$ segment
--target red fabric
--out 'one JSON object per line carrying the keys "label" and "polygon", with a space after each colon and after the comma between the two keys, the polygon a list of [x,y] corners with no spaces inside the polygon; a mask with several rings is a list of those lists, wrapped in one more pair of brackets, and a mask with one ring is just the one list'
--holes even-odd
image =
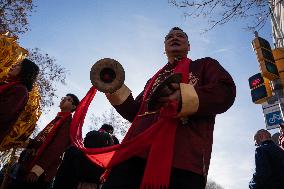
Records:
{"label": "red fabric", "polygon": [[39,148],[35,157],[29,167],[31,169],[35,164],[35,163],[41,155],[47,146],[52,140],[58,129],[65,121],[69,116],[72,116],[71,112],[58,112],[57,116],[58,116],[62,117],[57,121],[56,122],[49,133],[48,134],[44,142]]}
{"label": "red fabric", "polygon": [[0,86],[0,94],[4,92],[4,91],[12,86],[16,85],[17,84],[21,82],[11,82],[1,85]]}
{"label": "red fabric", "polygon": [[[141,186],[141,188],[168,188],[170,179],[170,176],[173,158],[175,135],[179,119],[176,118],[178,105],[176,101],[170,102],[168,106],[161,108],[158,121],[142,133],[133,138],[129,139],[129,135],[135,128],[136,117],[134,120],[129,130],[122,143],[118,145],[102,148],[98,148],[94,149],[90,148],[84,148],[82,140],[82,128],[87,110],[96,92],[96,88],[92,87],[84,98],[80,103],[73,117],[70,128],[70,135],[72,143],[83,151],[90,160],[103,167],[109,169],[137,154],[144,151],[149,151],[143,179]],[[178,62],[178,63],[173,73],[182,73],[182,83],[188,83],[190,59],[185,58]],[[146,104],[146,99],[152,87],[152,86],[162,69],[153,76],[153,77],[147,86],[143,96],[142,108]]]}
{"label": "red fabric", "polygon": [[284,150],[284,133],[283,133],[279,136],[279,140],[278,138],[279,141],[279,144],[282,149]]}
{"label": "red fabric", "polygon": [[5,83],[0,83],[0,142],[7,136],[17,120],[21,112],[23,111],[26,104],[28,100],[28,92],[26,87],[20,82],[9,82]]}

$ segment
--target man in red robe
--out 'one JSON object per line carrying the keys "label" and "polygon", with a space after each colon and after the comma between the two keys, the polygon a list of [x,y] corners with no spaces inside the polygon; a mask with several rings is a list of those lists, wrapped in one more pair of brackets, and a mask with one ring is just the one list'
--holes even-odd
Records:
{"label": "man in red robe", "polygon": [[[143,92],[134,99],[130,90],[124,85],[118,90],[111,94],[106,94],[110,102],[119,113],[126,119],[133,123],[122,144],[132,139],[144,137],[148,133],[155,131],[153,126],[160,129],[156,134],[150,149],[146,150],[144,149],[137,155],[123,162],[112,168],[103,189],[136,189],[140,188],[142,182],[142,188],[157,188],[186,189],[190,188],[199,189],[205,188],[210,161],[213,141],[213,133],[216,114],[222,113],[228,110],[232,105],[234,101],[236,93],[236,88],[232,78],[228,72],[215,60],[208,57],[192,61],[187,56],[190,46],[188,37],[186,33],[178,27],[173,27],[165,38],[165,51],[168,58],[168,62],[146,85]],[[153,92],[168,76],[179,71],[182,75],[182,81],[179,83],[174,82],[166,85],[162,88],[154,106],[155,110],[148,110],[149,100]],[[174,116],[173,119],[167,119],[171,122],[161,122],[165,117]],[[167,170],[157,164],[168,166]],[[158,126],[159,122],[167,125]],[[170,178],[167,177],[169,171]],[[140,141],[143,143],[148,141]]]}
{"label": "man in red robe", "polygon": [[16,183],[9,188],[19,188],[23,189],[27,188],[36,189],[41,189],[48,188],[52,181],[56,173],[58,167],[61,161],[61,157],[66,148],[70,145],[69,129],[72,118],[72,113],[76,108],[79,103],[79,99],[73,94],[67,94],[61,101],[59,106],[61,111],[57,115],[35,138],[30,140],[26,149],[22,153],[20,159],[21,159],[20,166],[21,167],[19,171]]}

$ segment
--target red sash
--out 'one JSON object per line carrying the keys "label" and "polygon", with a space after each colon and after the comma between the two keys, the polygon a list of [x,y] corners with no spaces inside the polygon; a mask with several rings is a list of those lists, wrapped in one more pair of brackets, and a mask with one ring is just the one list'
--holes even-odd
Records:
{"label": "red sash", "polygon": [[[31,164],[29,165],[29,169],[31,169],[35,164],[38,159],[42,154],[45,149],[52,140],[54,137],[59,128],[66,120],[68,118],[73,115],[70,113],[72,112],[58,112],[57,116],[60,116],[61,118],[55,122],[55,123],[51,130],[48,134],[44,142],[39,148],[37,151],[36,155],[33,160]],[[48,126],[50,124],[49,122]]]}
{"label": "red sash", "polygon": [[16,82],[9,82],[2,85],[0,85],[0,95],[2,93],[9,88],[15,85],[21,83],[18,81]]}
{"label": "red sash", "polygon": [[[161,108],[158,120],[147,129],[133,138],[130,138],[130,133],[136,129],[137,115],[130,128],[121,144],[103,148],[84,148],[82,140],[82,128],[88,108],[96,92],[96,88],[92,87],[87,94],[81,101],[73,117],[70,128],[70,135],[72,143],[84,152],[91,161],[105,168],[109,169],[134,156],[142,152],[149,151],[143,178],[140,188],[146,189],[150,188],[153,189],[168,188],[169,184],[173,157],[176,130],[179,119],[176,118],[178,105],[176,101],[170,102],[168,106]],[[188,83],[190,59],[185,58],[178,62],[178,63],[173,73],[182,73],[182,83]],[[142,108],[146,103],[146,99],[152,87],[152,86],[159,74],[164,69],[162,69],[154,75],[149,83],[146,87],[143,97]],[[141,107],[139,111],[138,116],[140,113]]]}

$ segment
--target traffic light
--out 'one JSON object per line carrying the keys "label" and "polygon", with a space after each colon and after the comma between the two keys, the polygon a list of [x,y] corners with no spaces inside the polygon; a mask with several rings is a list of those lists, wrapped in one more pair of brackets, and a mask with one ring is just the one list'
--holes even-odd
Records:
{"label": "traffic light", "polygon": [[267,78],[263,77],[262,77],[261,73],[258,73],[249,78],[249,85],[251,90],[251,94],[252,100],[255,104],[260,104],[264,102],[270,97],[272,96],[272,91],[269,80]]}
{"label": "traffic light", "polygon": [[270,45],[268,41],[262,38],[257,36],[252,42],[252,45],[256,54],[260,65],[260,69],[263,76],[270,80],[274,80],[278,78],[279,78],[278,70],[276,64],[275,66],[275,62]]}
{"label": "traffic light", "polygon": [[278,70],[279,76],[283,87],[284,85],[284,48],[276,48],[275,50],[274,48],[272,52],[275,60],[275,62]]}

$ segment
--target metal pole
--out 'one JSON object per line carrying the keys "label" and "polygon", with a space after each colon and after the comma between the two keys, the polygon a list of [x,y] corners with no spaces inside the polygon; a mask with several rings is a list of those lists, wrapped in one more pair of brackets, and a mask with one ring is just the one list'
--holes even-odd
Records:
{"label": "metal pole", "polygon": [[[280,19],[284,17],[284,1],[282,0],[270,0],[268,1],[269,5],[271,18],[272,30],[272,32],[274,40],[274,44],[275,48],[282,47],[284,46],[284,27],[281,23],[282,21],[284,25],[284,22]],[[283,84],[281,84],[281,80],[279,79],[272,81],[271,83],[273,87],[273,91],[279,102],[279,107],[282,115],[282,119],[283,119],[284,113],[284,102]],[[274,11],[277,9],[279,11]]]}

